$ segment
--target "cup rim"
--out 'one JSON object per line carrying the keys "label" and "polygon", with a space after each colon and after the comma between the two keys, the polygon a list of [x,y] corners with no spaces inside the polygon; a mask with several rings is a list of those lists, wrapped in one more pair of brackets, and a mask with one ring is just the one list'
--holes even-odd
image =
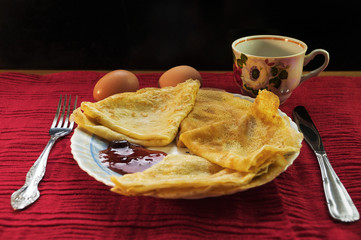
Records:
{"label": "cup rim", "polygon": [[307,50],[308,46],[302,41],[295,38],[285,36],[277,35],[250,35],[252,36],[247,36],[240,38],[239,38],[234,41],[233,40],[232,47],[233,51],[242,54],[242,53],[248,56],[256,57],[261,58],[270,58],[266,56],[253,55],[253,54],[244,53],[237,49],[236,48],[237,45],[244,42],[254,40],[265,39],[274,40],[285,41],[293,43],[303,48],[303,50],[298,53],[290,55],[288,55],[273,57],[271,58],[284,58],[298,56],[305,53]]}

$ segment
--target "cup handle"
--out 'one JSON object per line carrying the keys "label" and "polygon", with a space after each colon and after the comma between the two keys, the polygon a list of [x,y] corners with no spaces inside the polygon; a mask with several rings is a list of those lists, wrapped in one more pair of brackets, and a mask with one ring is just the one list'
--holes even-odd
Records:
{"label": "cup handle", "polygon": [[305,56],[304,62],[304,66],[306,66],[316,55],[320,54],[324,56],[325,60],[323,64],[318,68],[308,73],[301,76],[300,84],[304,81],[311,77],[317,76],[319,74],[326,68],[329,62],[329,54],[326,50],[320,49],[315,49],[309,54]]}

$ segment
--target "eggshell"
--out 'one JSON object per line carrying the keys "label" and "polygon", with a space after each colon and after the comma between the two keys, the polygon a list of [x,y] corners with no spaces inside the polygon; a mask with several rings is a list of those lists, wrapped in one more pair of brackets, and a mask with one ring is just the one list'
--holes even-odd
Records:
{"label": "eggshell", "polygon": [[176,86],[176,85],[189,79],[195,79],[199,80],[202,85],[202,79],[201,75],[197,70],[190,66],[184,65],[180,65],[182,66],[177,66],[170,69],[163,73],[159,79],[159,86],[161,87],[172,86]]}
{"label": "eggshell", "polygon": [[115,70],[108,73],[98,80],[94,88],[93,92],[93,96],[94,100],[98,101],[117,93],[137,91],[139,88],[139,83],[138,79],[135,74],[129,71],[125,70]]}

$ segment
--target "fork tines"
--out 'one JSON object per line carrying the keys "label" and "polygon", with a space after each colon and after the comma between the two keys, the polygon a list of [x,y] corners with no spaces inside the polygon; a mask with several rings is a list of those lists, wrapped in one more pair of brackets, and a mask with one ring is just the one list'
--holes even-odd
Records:
{"label": "fork tines", "polygon": [[[64,101],[62,101],[62,97],[60,94],[60,97],[56,113],[52,124],[51,127],[52,128],[56,127],[57,128],[68,128],[72,129],[74,124],[73,120],[72,122],[71,120],[69,125],[69,118],[71,111],[71,95],[65,95],[64,97]],[[72,110],[73,112],[76,108],[76,106],[78,97],[77,95],[74,102],[74,106]],[[64,121],[65,110],[67,107],[67,112]],[[61,115],[60,113],[61,111]],[[60,115],[60,119],[59,117]]]}

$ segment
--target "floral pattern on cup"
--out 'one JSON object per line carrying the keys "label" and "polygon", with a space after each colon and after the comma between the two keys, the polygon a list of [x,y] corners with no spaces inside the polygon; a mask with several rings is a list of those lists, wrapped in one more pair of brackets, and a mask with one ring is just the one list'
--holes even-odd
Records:
{"label": "floral pattern on cup", "polygon": [[243,54],[238,58],[233,54],[234,63],[233,68],[235,80],[238,85],[240,85],[242,90],[254,96],[258,95],[258,90],[266,89],[271,91],[274,89],[279,89],[283,81],[288,79],[288,70],[290,66],[285,62],[282,61],[282,59],[270,58],[250,58]]}

